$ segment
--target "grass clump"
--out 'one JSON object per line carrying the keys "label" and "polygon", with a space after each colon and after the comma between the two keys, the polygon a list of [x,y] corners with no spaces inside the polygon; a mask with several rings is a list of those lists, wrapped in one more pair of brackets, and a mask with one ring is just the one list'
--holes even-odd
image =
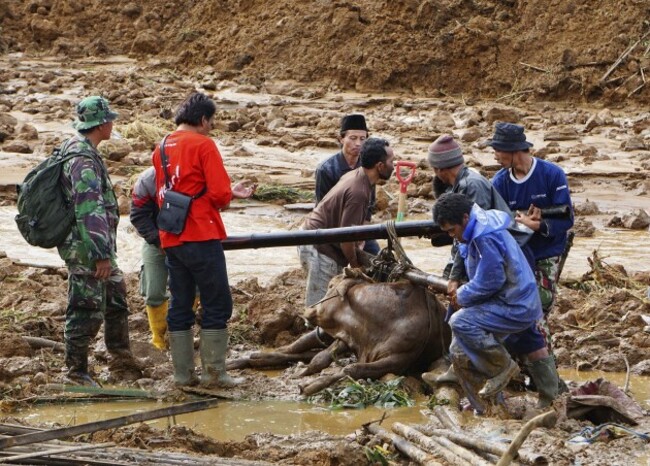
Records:
{"label": "grass clump", "polygon": [[280,185],[276,184],[266,184],[258,187],[252,198],[262,202],[284,201],[287,203],[291,203],[312,202],[314,199],[314,193],[311,191]]}
{"label": "grass clump", "polygon": [[361,409],[371,406],[386,408],[413,406],[415,402],[402,387],[403,377],[396,378],[387,382],[375,381],[369,379],[357,381],[349,377],[336,384],[307,399],[312,403],[329,403],[330,409]]}

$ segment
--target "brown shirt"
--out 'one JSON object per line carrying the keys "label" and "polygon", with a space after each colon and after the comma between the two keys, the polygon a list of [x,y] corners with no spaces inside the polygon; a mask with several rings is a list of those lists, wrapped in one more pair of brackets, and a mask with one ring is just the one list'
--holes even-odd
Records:
{"label": "brown shirt", "polygon": [[[363,225],[371,200],[373,190],[369,180],[363,168],[359,167],[343,176],[325,196],[307,218],[304,228],[308,230],[323,229],[356,226]],[[345,257],[339,243],[334,244],[323,244],[315,246],[318,251],[336,261],[339,265],[344,266],[348,265],[350,259]]]}

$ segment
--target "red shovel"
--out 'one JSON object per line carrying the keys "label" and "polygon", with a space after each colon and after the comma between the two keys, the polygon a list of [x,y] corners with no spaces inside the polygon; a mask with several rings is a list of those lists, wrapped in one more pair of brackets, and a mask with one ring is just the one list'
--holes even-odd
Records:
{"label": "red shovel", "polygon": [[[414,177],[416,169],[416,163],[407,161],[398,161],[395,166],[396,172],[396,176],[400,184],[400,189],[398,207],[398,211],[396,221],[399,222],[403,220],[406,214],[407,208],[407,187]],[[410,169],[407,176],[403,176],[402,168]]]}

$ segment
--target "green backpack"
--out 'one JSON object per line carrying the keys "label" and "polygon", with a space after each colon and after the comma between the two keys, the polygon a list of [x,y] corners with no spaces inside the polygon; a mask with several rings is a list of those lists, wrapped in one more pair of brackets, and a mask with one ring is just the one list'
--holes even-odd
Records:
{"label": "green backpack", "polygon": [[31,245],[46,248],[51,248],[62,244],[69,234],[75,219],[74,206],[72,200],[65,195],[61,182],[63,163],[75,157],[85,155],[79,153],[65,154],[65,150],[61,147],[55,149],[49,157],[29,172],[22,184],[17,186],[18,196],[17,204],[18,212],[15,218],[16,223],[20,232],[26,241]]}

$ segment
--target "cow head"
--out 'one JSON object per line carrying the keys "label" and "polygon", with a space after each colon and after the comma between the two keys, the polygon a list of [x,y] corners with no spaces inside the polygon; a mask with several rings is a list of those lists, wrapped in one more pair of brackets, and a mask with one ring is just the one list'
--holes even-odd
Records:
{"label": "cow head", "polygon": [[338,313],[344,311],[346,300],[346,296],[350,288],[360,283],[373,281],[364,274],[352,269],[346,268],[343,273],[333,277],[329,283],[327,292],[324,298],[314,305],[308,308],[305,313],[305,319],[312,325],[319,326],[326,329],[336,325],[336,318]]}

